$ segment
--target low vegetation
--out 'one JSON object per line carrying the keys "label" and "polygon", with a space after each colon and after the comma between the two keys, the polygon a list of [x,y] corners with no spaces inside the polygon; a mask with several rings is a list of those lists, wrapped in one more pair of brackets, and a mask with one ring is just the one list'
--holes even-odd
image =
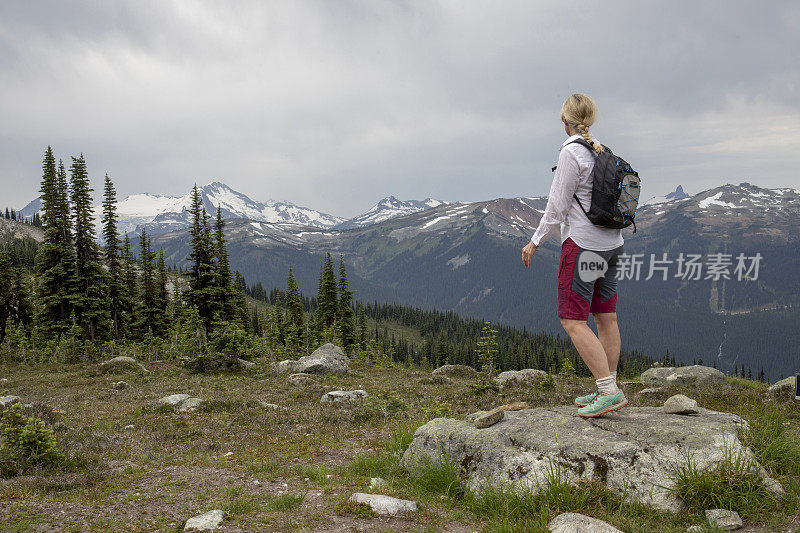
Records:
{"label": "low vegetation", "polygon": [[[546,491],[513,491],[500,487],[477,496],[467,489],[457,469],[445,459],[413,473],[403,469],[399,463],[417,428],[433,417],[457,417],[519,399],[535,406],[567,404],[591,382],[568,372],[551,375],[549,386],[526,386],[504,391],[477,387],[469,379],[433,384],[426,369],[373,366],[355,362],[348,375],[318,377],[314,382],[296,387],[261,366],[247,373],[195,374],[177,366],[156,367],[148,374],[103,375],[92,365],[0,365],[0,377],[8,379],[4,386],[33,406],[14,407],[16,425],[36,427],[37,443],[54,439],[56,448],[61,456],[12,473],[0,483],[0,521],[12,530],[181,531],[186,518],[215,508],[225,510],[225,526],[231,529],[277,531],[360,528],[441,531],[546,531],[546,524],[560,512],[576,511],[608,521],[624,531],[684,532],[688,526],[704,523],[703,509],[722,505],[738,511],[755,530],[768,531],[795,524],[800,507],[800,411],[788,398],[765,396],[765,387],[732,382],[713,388],[668,387],[661,394],[636,396],[643,384],[627,385],[632,405],[659,405],[669,395],[682,391],[697,399],[704,408],[739,412],[750,423],[741,435],[768,471],[787,491],[782,499],[767,495],[746,463],[733,456],[716,470],[697,472],[690,461],[676,475],[678,492],[687,504],[687,512],[676,515],[659,512],[617,496],[598,483],[571,484],[555,466]],[[352,492],[376,492],[419,502],[420,510],[409,517],[376,520],[370,508],[347,501]],[[320,406],[319,399],[328,390],[366,388],[372,399],[352,406]],[[193,413],[179,413],[156,406],[159,397],[182,392],[205,399],[205,405]],[[123,378],[132,387],[117,391],[111,385]],[[378,490],[368,488],[376,476],[386,481]],[[263,407],[268,402],[289,410]]]}

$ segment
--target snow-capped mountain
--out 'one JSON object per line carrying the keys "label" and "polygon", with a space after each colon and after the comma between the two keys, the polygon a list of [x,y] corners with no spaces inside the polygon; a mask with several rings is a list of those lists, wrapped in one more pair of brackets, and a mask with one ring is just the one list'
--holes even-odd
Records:
{"label": "snow-capped mountain", "polygon": [[[284,223],[326,228],[342,223],[345,219],[296,205],[290,202],[269,200],[265,203],[258,202],[220,182],[214,182],[198,188],[204,206],[209,215],[215,215],[218,206],[224,219],[244,219],[262,222]],[[190,220],[189,210],[192,194],[190,190],[184,196],[169,196],[147,193],[132,194],[117,202],[118,226],[120,235],[144,230],[153,235],[188,227]],[[37,198],[21,211],[27,218],[41,209],[41,199]],[[102,204],[98,200],[94,206],[95,217],[98,224],[102,213]]]}
{"label": "snow-capped mountain", "polygon": [[402,201],[393,196],[389,196],[381,200],[366,212],[340,224],[337,229],[349,229],[363,227],[381,222],[401,216],[407,215],[446,204],[446,202],[430,198],[421,201],[415,200]]}
{"label": "snow-capped mountain", "polygon": [[664,196],[658,196],[652,197],[640,202],[640,205],[651,205],[666,202],[688,198],[690,195],[683,190],[682,185],[678,185],[675,191],[671,192]]}

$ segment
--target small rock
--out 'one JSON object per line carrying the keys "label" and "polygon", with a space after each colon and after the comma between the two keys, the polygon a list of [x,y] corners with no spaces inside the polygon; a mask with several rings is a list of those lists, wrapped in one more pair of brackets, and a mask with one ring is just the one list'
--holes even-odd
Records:
{"label": "small rock", "polygon": [[383,495],[379,495],[360,493],[355,493],[349,498],[349,502],[369,505],[376,514],[392,516],[400,514],[417,512],[417,501],[403,500]]}
{"label": "small rock", "polygon": [[782,485],[776,480],[770,477],[766,471],[762,468],[760,471],[760,477],[763,485],[766,490],[773,495],[777,497],[781,497],[785,495],[785,491]]}
{"label": "small rock", "polygon": [[386,485],[386,481],[383,478],[379,477],[374,477],[370,479],[370,489],[374,489],[382,487]]}
{"label": "small rock", "polygon": [[286,411],[290,410],[288,408],[271,403],[261,403],[262,407],[266,409],[270,409],[278,411]]}
{"label": "small rock", "polygon": [[501,409],[505,411],[516,411],[520,410],[529,409],[529,405],[525,402],[514,402],[500,406],[500,410]]}
{"label": "small rock", "polygon": [[184,531],[205,531],[219,528],[224,518],[224,511],[217,509],[205,513],[191,518],[185,523]]}
{"label": "small rock", "polygon": [[777,382],[769,387],[768,391],[773,394],[785,392],[790,392],[795,390],[795,385],[796,377],[792,376]]}
{"label": "small rock", "polygon": [[123,430],[133,430],[135,429],[134,425],[127,425],[123,427]]}
{"label": "small rock", "polygon": [[159,399],[159,402],[170,406],[171,407],[176,408],[185,401],[191,397],[187,394],[173,394]]}
{"label": "small rock", "polygon": [[248,370],[253,369],[256,365],[255,363],[239,358],[237,358],[237,362],[241,370]]}
{"label": "small rock", "polygon": [[338,390],[340,391],[332,391],[323,395],[321,399],[321,403],[347,402],[348,401],[359,401],[368,397],[368,393],[364,390],[358,390],[344,391]]}
{"label": "small rock", "polygon": [[662,392],[665,389],[662,387],[650,387],[652,388],[647,388],[643,389],[636,394],[642,395],[655,394]]}
{"label": "small rock", "polygon": [[432,371],[431,375],[435,376],[439,375],[451,377],[466,378],[475,378],[478,372],[472,367],[464,365],[444,365]]}
{"label": "small rock", "polygon": [[7,383],[9,381],[8,378],[0,378],[0,383]]}
{"label": "small rock", "polygon": [[494,380],[499,387],[501,388],[524,384],[528,384],[535,383],[543,379],[547,376],[547,373],[541,370],[535,369],[524,369],[522,370],[518,370],[506,371],[499,374]]}
{"label": "small rock", "polygon": [[428,376],[420,379],[420,382],[438,385],[443,385],[452,383],[452,379],[444,375],[440,374]]}
{"label": "small rock", "polygon": [[230,451],[223,454],[223,457],[229,457],[233,455],[233,452],[230,452]]}
{"label": "small rock", "polygon": [[274,368],[277,373],[281,374],[293,372],[297,373],[318,374],[334,374],[338,375],[348,373],[350,360],[344,353],[341,348],[331,343],[327,343],[316,349],[312,354],[302,357],[297,360],[287,360],[277,363]]}
{"label": "small rock", "polygon": [[731,531],[739,529],[743,526],[742,520],[737,512],[723,509],[712,509],[705,512],[707,522],[710,526],[719,528],[724,531]]}
{"label": "small rock", "polygon": [[131,371],[137,371],[148,372],[148,370],[141,364],[131,357],[127,356],[119,356],[100,363],[99,369],[101,373],[113,373]]}
{"label": "small rock", "polygon": [[187,394],[173,394],[159,399],[159,402],[163,404],[168,405],[178,412],[188,412],[196,410],[203,402],[203,400],[199,398],[193,397]]}
{"label": "small rock", "polygon": [[123,381],[118,381],[120,382],[116,382],[111,386],[116,390],[125,390],[129,388],[130,388],[130,386],[127,382]]}
{"label": "small rock", "polygon": [[692,525],[687,528],[687,533],[702,533],[705,529],[703,526],[697,525]]}
{"label": "small rock", "polygon": [[478,417],[474,420],[474,424],[476,428],[480,429],[489,427],[501,421],[504,417],[505,411],[501,408],[495,408]]}
{"label": "small rock", "polygon": [[202,399],[194,397],[189,398],[182,403],[180,405],[177,409],[177,411],[182,412],[189,412],[194,411],[202,405],[203,401]]}
{"label": "small rock", "polygon": [[286,380],[293,385],[297,386],[309,383],[313,383],[315,380],[315,378],[309,374],[301,373],[291,374]]}
{"label": "small rock", "polygon": [[0,408],[3,408],[19,402],[22,400],[19,397],[11,395],[4,396],[0,396]]}
{"label": "small rock", "polygon": [[551,533],[622,533],[620,530],[600,520],[577,513],[565,513],[559,515],[549,523],[548,528]]}
{"label": "small rock", "polygon": [[260,481],[256,479],[257,480],[253,480],[253,485],[258,486],[262,485]]}
{"label": "small rock", "polygon": [[663,409],[665,413],[670,414],[688,415],[689,414],[697,414],[699,411],[697,401],[681,394],[677,394],[667,399],[663,405]]}

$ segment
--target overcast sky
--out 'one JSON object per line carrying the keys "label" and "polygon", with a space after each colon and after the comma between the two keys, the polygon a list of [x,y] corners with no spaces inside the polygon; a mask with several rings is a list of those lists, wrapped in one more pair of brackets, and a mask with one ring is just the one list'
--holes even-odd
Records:
{"label": "overcast sky", "polygon": [[192,184],[220,180],[257,200],[284,199],[341,216],[357,215],[385,195],[419,199],[430,196],[449,201],[546,194],[563,133],[558,114],[564,98],[577,90],[594,96],[601,112],[592,132],[640,170],[646,196],[666,193],[680,183],[690,194],[727,182],[800,187],[800,2],[673,1],[669,2],[398,1],[174,2],[169,1],[83,2],[19,0],[0,3],[0,207],[24,205],[38,194],[42,154],[49,144],[62,159],[84,152],[97,191],[106,172],[114,179],[121,196],[137,192],[184,194]]}

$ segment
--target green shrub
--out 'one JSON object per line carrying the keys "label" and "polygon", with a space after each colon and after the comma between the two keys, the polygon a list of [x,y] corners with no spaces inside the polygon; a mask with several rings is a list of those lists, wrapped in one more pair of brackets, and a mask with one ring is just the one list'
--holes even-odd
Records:
{"label": "green shrub", "polygon": [[4,477],[11,477],[25,472],[37,466],[50,466],[63,460],[63,456],[60,451],[52,430],[47,428],[42,420],[32,417],[24,417],[20,405],[16,404],[0,412],[0,474]]}

